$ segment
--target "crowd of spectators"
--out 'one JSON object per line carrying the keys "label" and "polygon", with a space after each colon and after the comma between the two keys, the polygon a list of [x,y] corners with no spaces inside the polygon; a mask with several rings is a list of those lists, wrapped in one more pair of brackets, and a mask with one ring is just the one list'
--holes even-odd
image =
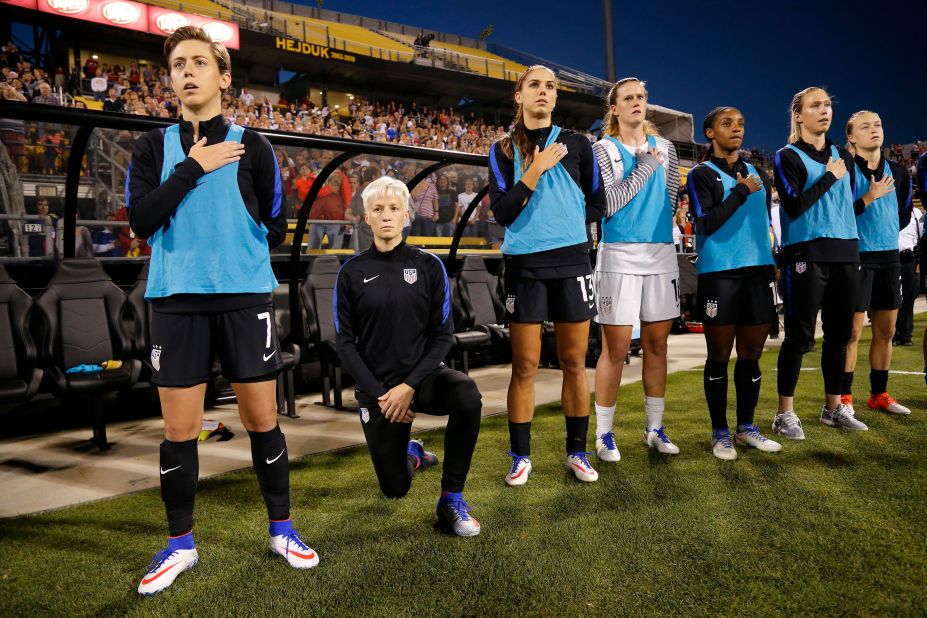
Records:
{"label": "crowd of spectators", "polygon": [[919,141],[909,145],[892,144],[884,149],[885,157],[889,159],[905,166],[912,178],[917,178],[917,164],[919,156],[927,151],[927,141]]}
{"label": "crowd of spectators", "polygon": [[[492,143],[504,135],[505,128],[493,125],[473,113],[419,106],[416,102],[350,100],[347,106],[328,106],[323,98],[318,105],[307,95],[291,102],[282,93],[275,103],[244,88],[224,94],[221,113],[232,122],[251,128],[486,154]],[[69,74],[61,67],[48,71],[30,64],[12,42],[0,47],[1,98],[52,105],[86,107],[80,96],[98,100],[105,111],[171,118],[180,116],[180,104],[171,87],[167,68],[131,63],[127,66],[106,64],[91,56]],[[359,246],[369,240],[358,193],[378,176],[391,175],[407,181],[421,171],[425,164],[385,158],[356,157],[329,178],[310,208],[309,219],[340,222],[311,224],[308,241],[310,248],[347,248],[353,246],[352,232],[359,229]],[[458,166],[426,178],[413,190],[412,220],[406,232],[418,236],[448,236],[485,181],[485,171]],[[59,175],[66,164],[70,135],[58,127],[27,123],[11,123],[0,118],[0,137],[21,171]],[[289,217],[296,217],[318,172],[335,156],[330,150],[276,148]],[[92,244],[96,255],[131,255],[148,250],[143,241],[128,237],[128,227],[95,231]],[[504,229],[495,222],[486,197],[466,223],[465,236],[483,237],[493,247],[500,246]],[[908,146],[894,145],[886,148],[886,156],[914,168],[918,154],[927,149],[927,142]],[[760,148],[744,149],[741,156],[768,171],[773,154]],[[681,208],[676,223],[682,237],[691,235],[690,216]],[[29,251],[48,251],[37,246]]]}
{"label": "crowd of spectators", "polygon": [[[362,249],[368,247],[372,239],[369,228],[364,221],[361,194],[370,182],[385,175],[407,182],[422,172],[428,163],[395,158],[373,157],[359,155],[343,165],[329,177],[309,208],[308,219],[316,223],[310,224],[308,241],[310,249],[329,248],[353,248],[353,232],[358,231],[357,246]],[[406,236],[451,236],[457,223],[477,195],[476,190],[487,183],[486,170],[465,166],[452,166],[421,180],[412,191],[410,209],[411,218],[404,232]],[[335,152],[277,147],[275,151],[280,169],[288,214],[292,219],[298,215],[318,174],[332,159]],[[484,238],[489,246],[499,247],[503,230],[493,219],[488,197],[484,197],[468,219],[465,236]]]}
{"label": "crowd of spectators", "polygon": [[[485,154],[493,142],[504,134],[505,129],[488,123],[474,113],[466,114],[454,110],[420,107],[414,102],[366,102],[355,98],[345,107],[326,105],[323,100],[318,106],[308,95],[297,101],[290,101],[282,94],[274,103],[265,95],[260,101],[243,86],[238,93],[231,89],[222,99],[222,113],[233,122],[252,128],[392,143]],[[12,42],[0,48],[0,68],[2,72],[3,98],[55,105],[87,106],[78,97],[83,96],[99,101],[105,111],[173,118],[180,115],[180,104],[170,85],[170,77],[166,68],[132,63],[127,66],[105,64],[89,56],[82,66],[68,74],[60,67],[53,73],[34,66],[26,60]]]}

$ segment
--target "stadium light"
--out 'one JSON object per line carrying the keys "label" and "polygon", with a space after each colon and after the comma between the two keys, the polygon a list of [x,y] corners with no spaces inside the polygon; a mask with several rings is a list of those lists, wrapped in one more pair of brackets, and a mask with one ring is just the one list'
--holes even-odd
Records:
{"label": "stadium light", "polygon": [[612,16],[612,0],[603,0],[603,19],[605,31],[605,49],[606,71],[606,79],[613,84],[616,80],[616,75],[614,37],[614,30]]}

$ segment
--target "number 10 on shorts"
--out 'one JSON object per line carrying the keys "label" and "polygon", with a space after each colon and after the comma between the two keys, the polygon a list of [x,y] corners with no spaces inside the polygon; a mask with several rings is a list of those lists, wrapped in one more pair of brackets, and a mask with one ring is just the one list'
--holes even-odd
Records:
{"label": "number 10 on shorts", "polygon": [[582,276],[577,276],[576,279],[579,283],[584,302],[592,302],[595,298],[593,282],[593,274]]}

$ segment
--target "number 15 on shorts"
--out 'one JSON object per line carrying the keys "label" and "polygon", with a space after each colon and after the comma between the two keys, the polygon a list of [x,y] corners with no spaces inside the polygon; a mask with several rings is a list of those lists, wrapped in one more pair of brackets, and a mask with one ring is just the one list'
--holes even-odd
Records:
{"label": "number 15 on shorts", "polygon": [[[584,303],[588,303],[594,303],[595,299],[593,280],[593,274],[582,276],[577,276],[576,279],[579,284]],[[593,306],[590,304],[590,308]]]}

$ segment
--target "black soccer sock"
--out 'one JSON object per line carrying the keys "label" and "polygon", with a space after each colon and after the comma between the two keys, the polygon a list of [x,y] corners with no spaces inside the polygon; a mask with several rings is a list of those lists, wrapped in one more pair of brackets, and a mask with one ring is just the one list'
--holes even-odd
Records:
{"label": "black soccer sock", "polygon": [[872,369],[870,372],[870,376],[871,394],[879,394],[887,392],[887,386],[889,371],[887,370],[878,370]]}
{"label": "black soccer sock", "polygon": [[726,414],[727,408],[728,374],[728,363],[708,359],[705,364],[703,375],[703,379],[705,396],[713,429],[728,429]]}
{"label": "black soccer sock", "polygon": [[786,397],[793,397],[798,380],[802,363],[804,353],[795,345],[790,341],[787,332],[785,340],[781,346],[777,362],[777,391],[778,395]]}
{"label": "black soccer sock", "polygon": [[753,425],[754,416],[760,393],[762,373],[760,369],[758,360],[751,360],[739,358],[735,363],[734,376],[737,406],[737,426]]}
{"label": "black soccer sock", "polygon": [[586,452],[586,448],[589,420],[589,416],[577,417],[569,417],[565,417],[566,429],[566,453],[582,453]]}
{"label": "black soccer sock", "polygon": [[510,444],[511,452],[523,457],[530,457],[531,430],[531,421],[519,423],[509,421]]}
{"label": "black soccer sock", "polygon": [[186,534],[192,530],[194,508],[199,469],[198,458],[198,439],[179,442],[165,440],[160,444],[160,482],[162,499],[165,505],[170,536],[174,537]]}
{"label": "black soccer sock", "polygon": [[278,426],[268,432],[248,432],[251,442],[252,459],[261,491],[267,507],[269,519],[274,520],[284,520],[289,518],[289,470],[285,436]]}
{"label": "black soccer sock", "polygon": [[852,386],[854,379],[854,372],[843,372],[841,394],[844,395],[852,395]]}
{"label": "black soccer sock", "polygon": [[833,395],[839,394],[842,388],[842,384],[846,359],[846,346],[840,346],[824,341],[822,345],[821,364],[825,388],[825,393]]}

